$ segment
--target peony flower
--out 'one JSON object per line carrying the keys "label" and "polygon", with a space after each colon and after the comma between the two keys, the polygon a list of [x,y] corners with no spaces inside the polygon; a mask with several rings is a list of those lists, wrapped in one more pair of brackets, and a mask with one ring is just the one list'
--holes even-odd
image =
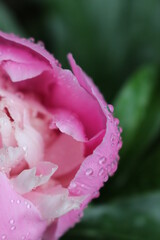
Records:
{"label": "peony flower", "polygon": [[36,44],[30,40],[22,39],[14,35],[0,32],[0,239],[7,240],[38,240],[43,239],[49,240],[58,239],[82,217],[83,210],[92,199],[98,196],[98,191],[108,179],[116,171],[119,158],[118,152],[122,144],[120,134],[121,130],[118,126],[119,120],[113,117],[113,106],[107,104],[99,91],[92,81],[75,62],[70,53],[68,57],[73,73],[69,70],[63,69],[55,58],[45,50],[41,44]]}

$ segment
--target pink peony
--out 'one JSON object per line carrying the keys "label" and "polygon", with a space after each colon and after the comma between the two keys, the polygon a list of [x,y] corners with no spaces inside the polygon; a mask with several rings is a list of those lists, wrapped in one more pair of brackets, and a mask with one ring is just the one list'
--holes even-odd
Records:
{"label": "pink peony", "polygon": [[122,144],[120,134],[121,130],[118,126],[119,120],[113,117],[113,107],[107,104],[99,91],[92,81],[75,62],[70,53],[68,57],[73,73],[69,70],[62,69],[57,60],[45,50],[43,46],[26,39],[22,39],[12,34],[7,34],[0,32],[0,239],[7,240],[37,240],[44,239],[49,240],[58,239],[67,230],[79,221],[84,209],[91,200],[98,196],[98,191],[109,178],[116,171],[119,159],[118,152]]}

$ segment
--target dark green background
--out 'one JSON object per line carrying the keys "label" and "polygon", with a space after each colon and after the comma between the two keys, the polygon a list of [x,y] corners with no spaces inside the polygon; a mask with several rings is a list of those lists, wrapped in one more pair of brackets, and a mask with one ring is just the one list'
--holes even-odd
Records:
{"label": "dark green background", "polygon": [[64,67],[69,67],[66,58],[67,52],[72,52],[77,61],[93,79],[103,93],[107,101],[115,105],[115,116],[119,118],[123,131],[123,148],[120,153],[121,157],[119,168],[115,176],[108,181],[101,192],[101,197],[93,202],[86,211],[80,224],[66,234],[62,239],[85,239],[132,240],[160,240],[160,234],[160,73],[159,69],[160,59],[160,0],[22,0],[0,0],[0,28],[5,31],[13,32],[25,37],[34,37],[36,41],[41,39],[45,44],[46,48],[58,58]]}

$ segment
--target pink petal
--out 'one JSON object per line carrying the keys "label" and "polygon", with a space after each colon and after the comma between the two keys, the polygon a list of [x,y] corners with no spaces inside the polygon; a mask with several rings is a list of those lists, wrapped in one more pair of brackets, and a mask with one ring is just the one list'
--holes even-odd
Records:
{"label": "pink petal", "polygon": [[87,140],[86,139],[83,126],[81,122],[78,119],[73,113],[62,109],[59,109],[52,112],[53,114],[52,122],[50,126],[51,129],[52,127],[52,125],[57,127],[61,132],[73,137],[75,140],[83,142]]}
{"label": "pink petal", "polygon": [[0,38],[1,46],[0,50],[1,54],[1,58],[3,59],[3,55],[7,56],[6,55],[6,50],[7,48],[8,59],[14,59],[17,61],[18,58],[19,60],[19,62],[24,62],[25,58],[29,63],[31,60],[32,59],[36,59],[36,60],[40,59],[41,61],[51,65],[51,66],[57,64],[57,60],[54,58],[52,54],[48,53],[49,52],[45,50],[45,48],[37,44],[36,44],[29,40],[22,38],[19,37],[13,34],[4,33],[0,31]]}
{"label": "pink petal", "polygon": [[42,47],[41,46],[30,41],[25,39],[20,38],[12,34],[8,34],[1,32],[0,33],[0,60],[3,64],[5,69],[10,76],[13,82],[14,81],[18,81],[30,78],[39,75],[42,71],[51,69],[52,67],[53,66],[57,64],[57,60]]}
{"label": "pink petal", "polygon": [[84,208],[91,200],[93,198],[97,197],[99,190],[108,179],[109,176],[113,175],[117,168],[119,157],[118,152],[122,145],[120,134],[118,127],[118,121],[113,117],[112,113],[106,104],[102,96],[94,85],[90,79],[81,69],[70,56],[70,61],[73,66],[73,69],[76,76],[81,85],[85,87],[88,92],[92,93],[94,98],[96,99],[100,106],[103,113],[103,117],[105,117],[106,121],[105,133],[102,141],[96,148],[93,152],[93,154],[89,155],[82,163],[76,175],[73,180],[70,184],[69,188],[70,190],[70,194],[78,196],[82,195],[89,194],[87,199],[83,203],[81,209],[76,211],[72,211],[63,216],[58,219],[57,230],[55,234],[57,239],[70,227],[74,225],[78,220]]}
{"label": "pink petal", "polygon": [[1,65],[3,68],[8,74],[13,82],[16,82],[24,80],[35,77],[35,76],[39,75],[44,71],[47,69],[45,65],[43,63],[39,62],[35,62],[23,63],[24,62],[18,63],[10,60],[6,60],[1,63]]}
{"label": "pink petal", "polygon": [[[54,175],[56,178],[69,173],[81,164],[84,158],[84,147],[83,143],[75,141],[72,137],[65,134],[60,134],[57,138],[56,140],[47,151],[45,157],[46,160],[52,162],[57,165],[58,165],[58,169]],[[70,178],[69,175],[66,179],[67,184]]]}
{"label": "pink petal", "polygon": [[46,228],[46,223],[45,221],[41,219],[39,211],[37,210],[31,202],[22,197],[14,191],[9,182],[7,178],[4,174],[0,173],[0,206],[4,206],[1,208],[0,215],[0,238],[3,239],[24,239],[28,240],[30,239],[39,240],[40,238],[43,234]]}

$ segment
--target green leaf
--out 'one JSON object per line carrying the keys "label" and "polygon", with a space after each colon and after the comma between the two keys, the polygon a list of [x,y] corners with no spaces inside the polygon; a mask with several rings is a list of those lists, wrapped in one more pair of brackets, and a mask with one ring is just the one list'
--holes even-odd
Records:
{"label": "green leaf", "polygon": [[[123,129],[122,137],[123,141],[123,147],[121,153],[121,160],[119,170],[119,174],[116,176],[115,181],[117,185],[122,187],[129,182],[129,178],[134,178],[135,173],[139,167],[140,160],[145,166],[145,155],[147,151],[151,145],[158,136],[160,132],[160,113],[159,109],[160,103],[158,71],[156,67],[149,66],[141,69],[136,73],[128,80],[118,96],[115,101],[115,114],[120,120],[120,124]],[[146,171],[146,175],[148,174]]]}
{"label": "green leaf", "polygon": [[84,216],[80,224],[79,224],[61,239],[98,239],[121,240],[160,240],[160,192],[154,192],[143,195],[139,195],[128,198],[122,198],[113,202],[104,205],[96,206],[92,206],[86,209]]}
{"label": "green leaf", "polygon": [[0,2],[0,28],[2,31],[14,33],[22,36],[25,36],[24,31],[23,32],[22,28],[16,19],[13,13],[4,3]]}

